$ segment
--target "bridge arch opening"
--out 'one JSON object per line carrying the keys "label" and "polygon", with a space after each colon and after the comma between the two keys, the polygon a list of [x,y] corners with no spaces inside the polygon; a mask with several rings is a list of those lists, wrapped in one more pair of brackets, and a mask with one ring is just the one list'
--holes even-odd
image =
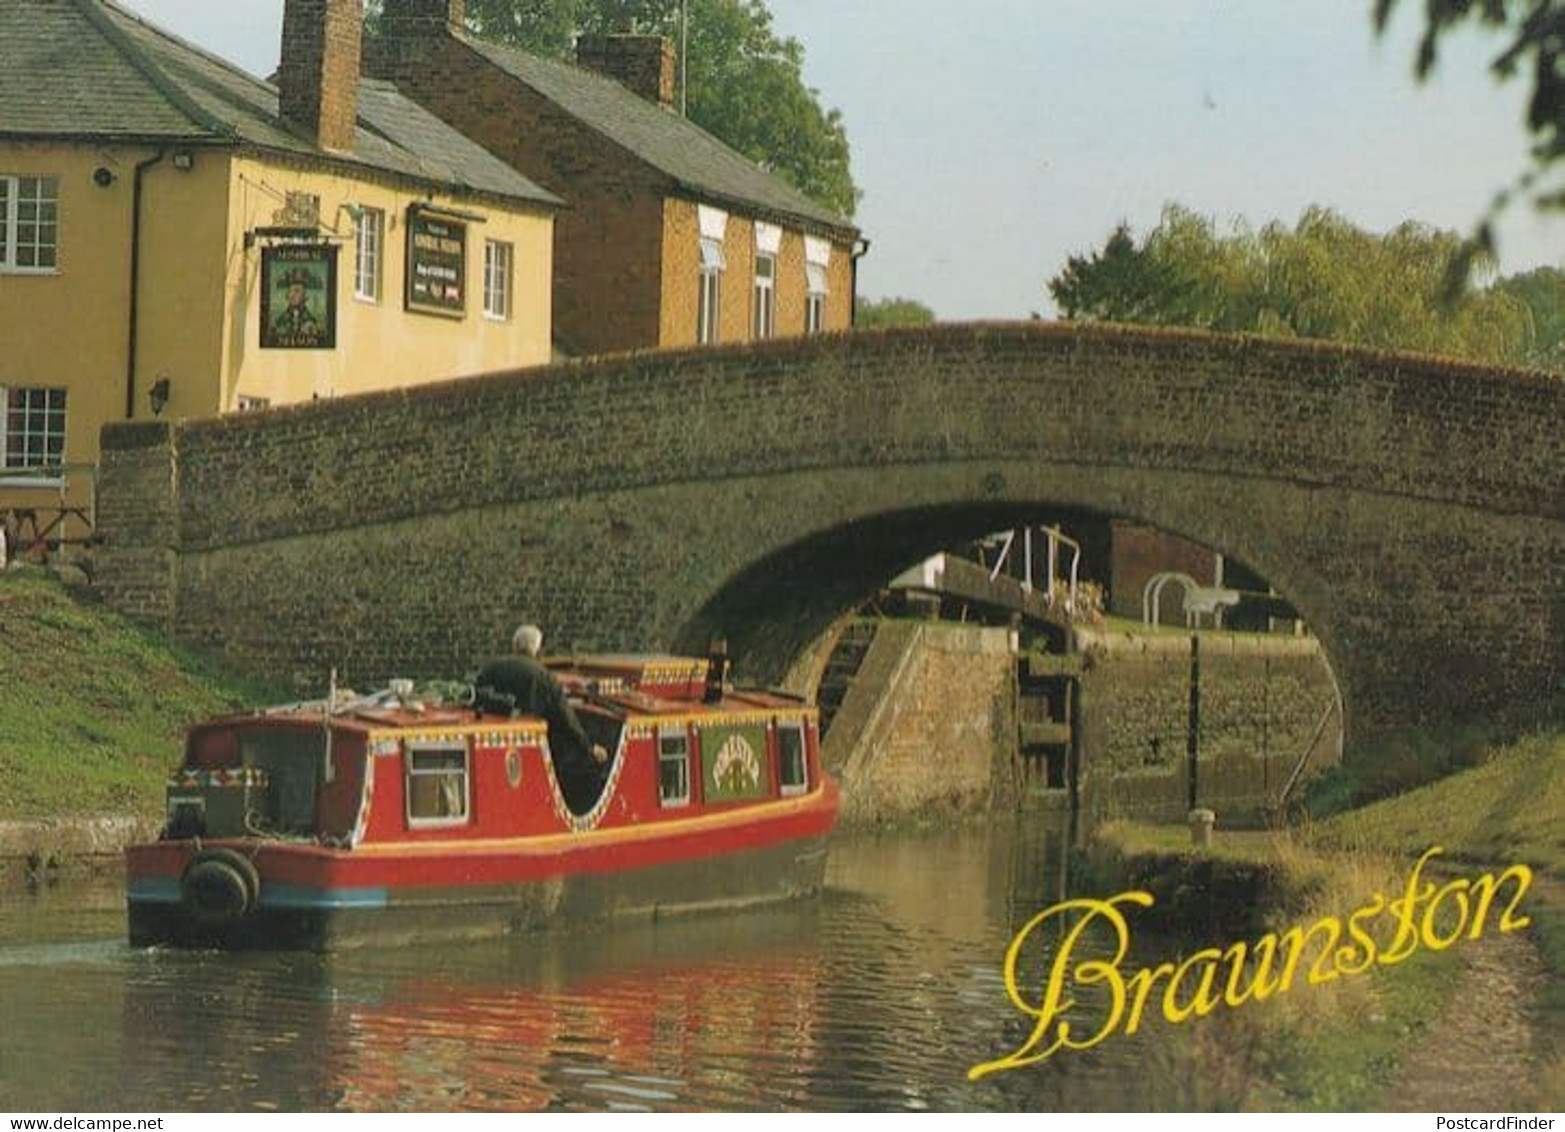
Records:
{"label": "bridge arch opening", "polygon": [[[1019,720],[1026,715],[1026,654],[1091,654],[1098,688],[1088,709],[1093,759],[1146,781],[1155,769],[1182,777],[1187,728],[1195,725],[1204,744],[1222,754],[1216,774],[1238,775],[1255,797],[1295,796],[1294,768],[1302,764],[1311,775],[1341,758],[1345,709],[1327,643],[1313,637],[1306,613],[1245,560],[1145,522],[1064,504],[983,501],[889,511],[833,526],[754,559],[700,606],[679,632],[677,648],[696,651],[721,636],[739,663],[738,676],[821,698],[829,754],[847,763],[852,739],[833,738],[830,718],[838,704],[822,685],[837,638],[860,617],[896,616],[973,620],[1012,627],[1021,658],[1014,687]],[[1035,531],[1034,556],[1051,528],[1063,534],[1078,554],[1076,606],[1071,615],[1045,618],[1008,611],[1005,598],[954,587],[944,594],[920,590],[917,610],[898,603],[928,580],[931,555],[983,558],[961,577],[988,579],[1001,550],[1018,551],[1021,528]],[[1035,764],[1043,786],[1071,789],[1078,755],[1063,742]],[[1148,587],[1175,572],[1189,581],[1187,603],[1173,589],[1164,593],[1161,626],[1144,628],[1140,614]],[[1207,722],[1187,722],[1185,681],[1199,682],[1209,704]],[[1189,628],[1199,629],[1206,676],[1193,674]],[[1040,562],[1033,562],[1032,593],[1052,586]],[[1026,766],[1025,725],[1017,746],[1019,766]],[[1063,578],[1061,547],[1055,546],[1054,578]]]}

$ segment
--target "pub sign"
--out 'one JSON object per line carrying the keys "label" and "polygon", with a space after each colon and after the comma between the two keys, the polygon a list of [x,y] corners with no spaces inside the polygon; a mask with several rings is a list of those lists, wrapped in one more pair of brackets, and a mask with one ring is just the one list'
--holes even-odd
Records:
{"label": "pub sign", "polygon": [[262,254],[260,344],[262,348],[291,349],[335,349],[337,313],[337,247],[329,244],[285,244],[264,248]]}
{"label": "pub sign", "polygon": [[466,251],[467,224],[420,209],[409,209],[407,228],[407,309],[461,318],[465,311]]}

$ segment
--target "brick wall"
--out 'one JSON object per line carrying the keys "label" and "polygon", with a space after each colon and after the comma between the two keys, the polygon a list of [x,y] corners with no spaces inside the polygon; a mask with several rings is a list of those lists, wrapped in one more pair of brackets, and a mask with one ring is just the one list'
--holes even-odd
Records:
{"label": "brick wall", "polygon": [[[695,343],[699,240],[694,203],[672,181],[495,66],[461,41],[432,31],[442,25],[416,4],[406,39],[373,42],[365,60],[369,73],[391,80],[425,107],[567,202],[556,220],[554,314],[556,337],[566,349],[579,355]],[[725,206],[731,213],[724,244],[728,265],[722,285],[721,341],[750,339],[754,251],[753,219],[737,206]],[[787,230],[779,266],[779,335],[803,333],[803,239],[797,230]],[[851,249],[841,243],[833,248],[826,317],[829,330],[848,327],[852,305]]]}
{"label": "brick wall", "polygon": [[675,92],[675,59],[673,45],[660,35],[616,34],[583,36],[577,40],[577,60],[580,65],[614,79],[645,100],[665,108],[672,106]]}
{"label": "brick wall", "polygon": [[663,178],[526,86],[497,68],[464,43],[449,36],[429,34],[399,41],[377,40],[367,54],[366,67],[375,76],[395,81],[409,96],[539,184],[567,200],[555,221],[554,320],[556,338],[572,353],[606,352],[656,344],[659,322]]}
{"label": "brick wall", "polygon": [[105,435],[100,460],[100,476],[107,476],[114,488],[98,500],[96,533],[105,541],[113,569],[97,581],[97,588],[109,605],[137,621],[169,634],[175,630],[175,596],[177,581],[177,467],[171,426],[164,421],[122,425]]}
{"label": "brick wall", "polygon": [[[1216,585],[1216,557],[1212,551],[1144,525],[1116,521],[1111,528],[1111,559],[1108,604],[1109,611],[1120,616],[1140,621],[1145,587],[1154,576],[1165,571],[1176,571],[1189,575],[1200,586]],[[1166,625],[1183,625],[1183,587],[1172,583],[1163,589],[1160,601],[1160,621]]]}
{"label": "brick wall", "polygon": [[[1310,640],[1208,632],[1200,634],[1199,668],[1198,803],[1221,812],[1261,809],[1276,798],[1307,747],[1315,745],[1323,714],[1334,709],[1336,695],[1331,672],[1317,642]],[[1188,811],[1188,730],[1191,672],[1191,638],[1185,634],[1153,636],[1084,631],[1079,642],[1086,658],[1082,682],[1082,800],[1088,812],[1100,817],[1124,815],[1176,818]],[[1336,760],[1340,720],[1334,714],[1308,760],[1310,774],[1318,773]]]}
{"label": "brick wall", "polygon": [[[522,616],[542,620],[559,648],[695,648],[722,634],[748,674],[771,679],[836,617],[935,548],[1030,520],[1047,503],[1155,523],[1255,566],[1298,606],[1325,648],[1343,693],[1350,737],[1393,724],[1552,711],[1562,682],[1565,462],[1558,457],[1565,384],[1558,379],[1350,349],[1182,333],[1034,324],[839,334],[758,345],[631,355],[173,426],[172,441],[111,425],[101,493],[100,577],[109,595],[147,594],[148,562],[172,547],[175,593],[160,595],[182,640],[317,686],[332,664],[362,683],[397,674],[449,674],[501,645]],[[172,527],[151,527],[133,518],[160,509],[171,481],[178,488]]]}
{"label": "brick wall", "polygon": [[315,139],[322,148],[339,151],[351,151],[355,141],[363,16],[363,0],[286,0],[278,78],[279,106],[282,117]]}
{"label": "brick wall", "polygon": [[874,719],[847,758],[842,771],[843,804],[841,817],[843,824],[874,824],[932,812],[973,812],[989,808],[997,765],[1009,758],[1015,746],[1015,721],[1012,708],[1014,659],[1007,630],[948,624],[900,625],[902,654],[887,685],[880,688]]}

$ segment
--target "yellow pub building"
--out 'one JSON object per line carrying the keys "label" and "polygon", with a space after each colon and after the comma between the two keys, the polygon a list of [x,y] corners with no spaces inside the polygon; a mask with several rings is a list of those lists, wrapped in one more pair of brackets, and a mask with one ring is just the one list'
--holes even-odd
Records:
{"label": "yellow pub building", "polygon": [[217,415],[542,363],[550,359],[553,223],[561,201],[382,82],[360,78],[362,0],[286,0],[280,72],[266,83],[148,23],[110,0],[0,0],[0,523],[14,552],[52,539],[83,540],[90,532],[92,487],[101,427],[113,421]]}

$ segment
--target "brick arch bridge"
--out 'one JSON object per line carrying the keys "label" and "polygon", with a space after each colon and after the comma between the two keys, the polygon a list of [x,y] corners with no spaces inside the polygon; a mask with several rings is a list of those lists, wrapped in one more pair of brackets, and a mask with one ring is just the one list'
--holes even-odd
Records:
{"label": "brick arch bridge", "polygon": [[768,679],[826,623],[935,547],[1064,507],[1143,520],[1237,557],[1272,579],[1321,636],[1343,694],[1351,738],[1400,723],[1552,713],[1560,703],[1565,553],[1565,382],[1549,377],[1355,349],[1197,334],[1030,323],[849,334],[742,347],[635,354],[207,421],[117,425],[104,430],[98,581],[111,604],[243,666],[321,688],[332,665],[360,685],[392,675],[452,675],[503,644],[519,616],[545,623],[553,650],[701,648],[710,633],[725,633],[743,671]]}

